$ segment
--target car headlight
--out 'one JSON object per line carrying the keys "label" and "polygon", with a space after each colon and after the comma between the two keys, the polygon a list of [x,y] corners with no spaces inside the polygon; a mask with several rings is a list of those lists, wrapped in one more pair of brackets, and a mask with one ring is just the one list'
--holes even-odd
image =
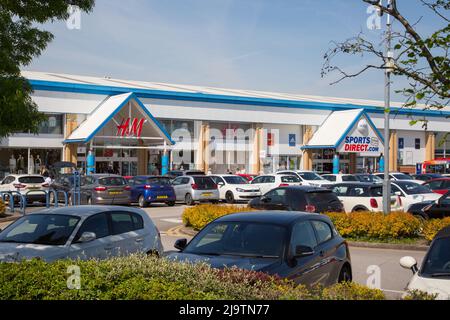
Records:
{"label": "car headlight", "polygon": [[239,192],[245,192],[245,190],[241,188],[236,188],[236,191]]}

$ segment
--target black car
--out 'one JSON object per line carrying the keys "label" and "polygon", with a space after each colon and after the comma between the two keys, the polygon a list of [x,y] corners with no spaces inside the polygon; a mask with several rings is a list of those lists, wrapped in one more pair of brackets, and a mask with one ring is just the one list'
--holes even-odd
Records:
{"label": "black car", "polygon": [[450,217],[450,191],[449,191],[441,197],[435,201],[426,201],[418,203],[412,204],[408,210],[408,212],[419,217],[424,219],[441,218]]}
{"label": "black car", "polygon": [[444,178],[445,177],[439,174],[431,173],[425,173],[423,174],[418,174],[413,176],[415,180],[428,181],[434,179]]}
{"label": "black car", "polygon": [[272,190],[260,197],[253,199],[249,202],[249,206],[252,208],[264,210],[279,210],[300,211],[304,211],[312,213],[333,212],[343,212],[344,210],[342,204],[336,195],[331,190],[323,188],[308,186],[288,186],[286,187],[279,187]]}
{"label": "black car", "polygon": [[352,280],[352,271],[349,251],[347,243],[337,232],[331,221],[327,216],[297,212],[250,212],[238,213],[221,217],[206,225],[188,244],[186,239],[176,240],[175,247],[181,251],[168,253],[167,258],[173,260],[194,262],[206,262],[215,268],[234,267],[263,272],[289,279],[301,284],[310,285],[320,284],[326,286],[340,282]]}
{"label": "black car", "polygon": [[[57,191],[58,202],[63,202],[65,199],[64,192],[68,193],[67,194],[69,204],[72,202],[74,188],[75,176],[72,174],[59,174],[53,181],[50,185],[50,189]],[[81,175],[77,184],[80,183],[80,191],[81,203],[86,204],[89,197],[94,186],[95,180],[90,176],[85,176]],[[50,203],[54,203],[54,194],[53,191],[50,195]]]}

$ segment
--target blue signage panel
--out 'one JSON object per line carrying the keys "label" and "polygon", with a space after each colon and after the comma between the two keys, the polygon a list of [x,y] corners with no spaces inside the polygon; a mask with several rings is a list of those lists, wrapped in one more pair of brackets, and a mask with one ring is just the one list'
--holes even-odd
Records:
{"label": "blue signage panel", "polygon": [[416,174],[421,174],[422,172],[422,163],[416,163]]}
{"label": "blue signage panel", "polygon": [[289,146],[293,147],[296,146],[296,134],[289,134]]}

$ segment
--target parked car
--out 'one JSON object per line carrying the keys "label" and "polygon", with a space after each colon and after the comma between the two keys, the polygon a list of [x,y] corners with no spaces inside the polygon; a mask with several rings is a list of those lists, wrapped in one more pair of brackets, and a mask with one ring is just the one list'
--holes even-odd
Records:
{"label": "parked car", "polygon": [[170,170],[172,171],[168,171],[165,175],[170,177],[173,179],[180,176],[205,175],[205,174],[203,171],[199,170]]}
{"label": "parked car", "polygon": [[[20,194],[26,197],[27,204],[30,204],[34,202],[46,203],[46,192],[49,186],[45,181],[44,177],[40,175],[32,175],[25,174],[21,175],[8,175],[1,181],[0,186],[0,192],[5,191],[15,191],[20,192]],[[19,197],[15,196],[14,199],[15,202],[20,202]]]}
{"label": "parked car", "polygon": [[425,182],[423,185],[428,187],[434,192],[439,194],[443,194],[447,193],[450,189],[450,178],[442,177],[444,178],[434,179]]}
{"label": "parked car", "polygon": [[250,184],[254,187],[258,188],[261,192],[262,195],[273,189],[277,187],[283,186],[296,185],[301,185],[301,181],[299,177],[295,175],[281,174],[268,174],[264,175],[261,175],[253,179]]}
{"label": "parked car", "polygon": [[[49,188],[57,191],[58,202],[64,202],[65,198],[64,194],[60,193],[60,191],[67,193],[68,201],[71,204],[73,199],[74,184],[75,178],[73,174],[60,174],[51,183]],[[88,199],[92,196],[92,191],[95,186],[95,179],[90,176],[81,176],[79,181],[80,185],[80,203],[84,204],[88,203]],[[49,196],[50,199],[50,203],[54,203],[55,199],[55,195],[52,191]]]}
{"label": "parked car", "polygon": [[217,184],[208,176],[190,176],[180,176],[176,178],[172,181],[172,186],[175,192],[176,201],[185,203],[188,205],[192,205],[196,202],[204,202],[206,201],[215,203],[219,202],[220,196]]}
{"label": "parked car", "polygon": [[251,182],[254,178],[258,176],[259,175],[253,174],[246,174],[241,173],[237,174],[237,175],[242,177],[246,179],[249,182]]}
{"label": "parked car", "polygon": [[311,171],[299,170],[284,170],[282,171],[278,171],[277,174],[282,174],[295,175],[299,177],[301,181],[302,185],[306,185],[319,187],[329,185],[331,185],[331,182],[323,178],[315,172]]}
{"label": "parked car", "polygon": [[409,181],[402,181],[391,181],[391,190],[394,194],[398,196],[399,203],[403,208],[404,211],[408,211],[412,204],[429,200],[433,201],[439,199],[440,195],[433,192],[428,187]]}
{"label": "parked car", "polygon": [[447,193],[441,196],[438,200],[432,201],[427,201],[416,203],[411,205],[408,211],[412,214],[425,219],[450,217],[450,191],[447,191]]}
{"label": "parked car", "polygon": [[370,174],[361,173],[357,174],[353,174],[353,176],[355,176],[358,181],[363,182],[378,183],[382,183],[383,181],[381,178],[373,174]]}
{"label": "parked car", "polygon": [[86,176],[87,183],[92,186],[91,192],[88,196],[86,200],[87,204],[107,204],[112,205],[117,204],[130,205],[130,190],[131,188],[123,177],[118,175],[106,174],[94,174],[92,175]]}
{"label": "parked car", "polygon": [[[402,181],[411,182],[419,184],[423,183],[422,182],[418,180],[413,180],[415,179],[411,176],[410,175],[398,172],[391,172],[389,175],[389,179],[392,181]],[[384,178],[384,173],[376,173],[375,175],[377,176],[383,180]]]}
{"label": "parked car", "polygon": [[280,210],[303,211],[314,213],[320,213],[328,211],[339,212],[343,212],[343,205],[335,194],[330,190],[322,188],[307,186],[289,186],[287,187],[281,187],[273,189],[262,196],[254,199],[249,202],[249,206],[252,208],[264,210]]}
{"label": "parked car", "polygon": [[296,212],[273,211],[254,213],[238,213],[221,217],[206,225],[188,244],[186,239],[176,240],[175,247],[181,251],[167,254],[167,258],[171,260],[193,262],[206,262],[215,268],[236,267],[249,270],[259,271],[285,278],[300,284],[329,286],[338,282],[352,281],[352,272],[350,255],[347,243],[337,232],[331,221],[328,217],[321,215]]}
{"label": "parked car", "polygon": [[359,181],[354,175],[350,174],[325,174],[321,176],[323,177],[323,178],[333,183],[350,182],[357,182]]}
{"label": "parked car", "polygon": [[220,200],[224,200],[228,203],[233,203],[236,201],[248,201],[256,197],[262,196],[260,189],[252,185],[250,185],[246,179],[240,176],[236,175],[212,175],[210,176],[213,180],[218,186],[219,191],[220,195]]}
{"label": "parked car", "polygon": [[413,175],[413,177],[416,181],[417,180],[425,182],[436,179],[442,178],[444,177],[440,174],[430,173],[423,173],[425,174],[421,174]]}
{"label": "parked car", "polygon": [[166,176],[136,176],[128,180],[129,187],[131,187],[130,192],[130,201],[138,203],[140,207],[147,207],[151,203],[164,203],[170,206],[174,206],[176,198],[174,190],[171,184],[171,179]]}
{"label": "parked car", "polygon": [[[383,210],[382,201],[383,197],[382,190],[382,186],[377,184],[357,182],[347,182],[345,183],[341,183],[334,185],[331,189],[338,197],[342,203],[346,212],[361,211],[367,211],[378,212]],[[400,210],[401,206],[398,202],[397,196],[393,194],[391,197],[391,210]]]}
{"label": "parked car", "polygon": [[25,259],[39,258],[49,262],[59,259],[105,259],[110,257],[135,253],[151,253],[162,254],[163,248],[158,230],[148,215],[142,209],[114,206],[70,206],[43,210],[23,216],[5,228],[0,234],[0,262],[7,262],[19,261]]}
{"label": "parked car", "polygon": [[450,300],[450,226],[447,226],[438,233],[433,240],[425,256],[420,269],[418,267],[417,262],[413,257],[409,256],[402,257],[400,260],[400,265],[404,268],[409,269],[413,272],[413,276],[409,282],[406,289],[409,290],[417,290],[425,292],[429,294],[437,294],[437,299]]}

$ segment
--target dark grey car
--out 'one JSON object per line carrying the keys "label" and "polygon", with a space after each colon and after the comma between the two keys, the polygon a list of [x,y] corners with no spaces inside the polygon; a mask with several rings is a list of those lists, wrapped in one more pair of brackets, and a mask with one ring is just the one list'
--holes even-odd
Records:
{"label": "dark grey car", "polygon": [[292,280],[307,285],[319,284],[328,286],[337,282],[352,281],[352,274],[351,261],[347,243],[338,233],[329,218],[323,215],[299,212],[275,211],[236,213],[218,218],[206,226],[188,243],[186,239],[179,239],[174,246],[181,251],[168,253],[167,258],[173,260],[193,262],[205,262],[216,268],[230,267],[235,266],[239,268],[263,272]]}
{"label": "dark grey car", "polygon": [[117,204],[130,205],[130,187],[127,182],[123,177],[118,175],[104,174],[95,174],[86,177],[93,180],[88,182],[92,186],[90,194],[87,199],[87,204],[105,204],[110,205]]}

